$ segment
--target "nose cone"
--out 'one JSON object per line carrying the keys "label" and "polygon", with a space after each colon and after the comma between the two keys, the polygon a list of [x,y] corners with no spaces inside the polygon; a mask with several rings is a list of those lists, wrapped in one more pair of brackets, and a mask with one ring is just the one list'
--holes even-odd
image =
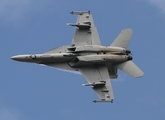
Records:
{"label": "nose cone", "polygon": [[25,55],[15,55],[17,56],[12,56],[11,58],[12,60],[21,61],[25,59],[26,58]]}
{"label": "nose cone", "polygon": [[38,63],[38,60],[36,55],[34,54],[23,54],[25,55],[20,55],[12,56],[11,59],[16,61],[23,62],[37,63]]}
{"label": "nose cone", "polygon": [[26,61],[28,56],[26,55],[15,55],[17,56],[12,56],[11,59],[18,61],[22,61],[22,62]]}

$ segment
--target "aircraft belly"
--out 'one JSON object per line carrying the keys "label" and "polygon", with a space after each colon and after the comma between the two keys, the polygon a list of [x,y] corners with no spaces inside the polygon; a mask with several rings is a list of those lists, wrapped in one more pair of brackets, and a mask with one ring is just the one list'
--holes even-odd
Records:
{"label": "aircraft belly", "polygon": [[72,67],[79,67],[83,66],[81,67],[86,66],[93,66],[97,65],[97,66],[101,65],[105,65],[110,64],[112,65],[127,61],[128,60],[128,56],[124,55],[121,56],[117,55],[87,55],[83,56],[79,56],[75,59],[73,59],[67,63]]}
{"label": "aircraft belly", "polygon": [[45,64],[45,65],[59,69],[69,71],[78,71],[78,69],[70,67],[67,63],[49,63]]}
{"label": "aircraft belly", "polygon": [[56,58],[44,59],[40,60],[40,64],[51,63],[65,63],[71,60],[72,59],[74,58],[71,57],[60,57]]}

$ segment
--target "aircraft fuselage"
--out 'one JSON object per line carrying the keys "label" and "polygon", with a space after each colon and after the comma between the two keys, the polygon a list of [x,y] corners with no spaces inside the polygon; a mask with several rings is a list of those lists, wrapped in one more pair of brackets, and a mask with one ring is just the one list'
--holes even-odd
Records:
{"label": "aircraft fuselage", "polygon": [[[123,62],[130,60],[132,60],[132,57],[128,55],[131,52],[128,50],[126,50],[122,48],[113,47],[97,46],[91,46],[87,45],[89,46],[77,46],[70,47],[66,46],[60,47],[61,49],[63,48],[65,52],[61,51],[57,53],[56,48],[55,50],[54,48],[53,51],[56,51],[56,53],[50,52],[42,54],[34,54],[18,55],[11,57],[11,59],[22,62],[27,62],[40,64],[67,63],[72,67],[74,68],[87,65],[87,66],[92,65],[103,65],[108,63],[109,64],[115,64]],[[58,47],[57,49],[59,49]]]}

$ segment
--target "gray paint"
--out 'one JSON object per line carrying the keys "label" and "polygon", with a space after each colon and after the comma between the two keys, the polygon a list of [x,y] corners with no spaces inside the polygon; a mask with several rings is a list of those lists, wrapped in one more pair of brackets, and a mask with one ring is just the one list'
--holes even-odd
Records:
{"label": "gray paint", "polygon": [[110,78],[114,79],[118,77],[117,73],[118,69],[123,71],[134,77],[142,77],[144,73],[132,62],[132,58],[129,54],[132,52],[129,50],[127,50],[132,34],[132,29],[126,29],[122,31],[110,46],[106,47],[107,46],[102,46],[98,35],[97,30],[94,24],[92,16],[89,11],[86,12],[71,12],[71,14],[77,14],[78,18],[76,24],[68,24],[68,25],[76,27],[76,31],[74,37],[72,41],[72,45],[62,46],[48,51],[42,54],[35,54],[19,55],[11,57],[11,59],[22,62],[27,62],[47,65],[59,69],[73,71],[79,71],[85,78],[89,82],[83,86],[91,86],[94,91],[96,92],[100,99],[98,100],[94,100],[94,102],[113,102],[114,97],[112,87],[110,82]]}

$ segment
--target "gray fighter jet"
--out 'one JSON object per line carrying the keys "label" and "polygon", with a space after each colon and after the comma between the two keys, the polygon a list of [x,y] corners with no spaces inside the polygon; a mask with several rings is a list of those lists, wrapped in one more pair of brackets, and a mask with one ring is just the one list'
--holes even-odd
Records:
{"label": "gray fighter jet", "polygon": [[10,58],[17,61],[42,64],[60,69],[72,71],[79,71],[85,78],[88,82],[87,84],[83,84],[83,86],[91,86],[94,91],[96,92],[100,99],[99,100],[95,100],[92,102],[113,102],[114,97],[112,87],[109,79],[114,79],[118,77],[117,73],[118,69],[119,69],[134,77],[142,77],[144,73],[136,66],[132,60],[131,51],[127,49],[133,32],[130,28],[122,30],[121,32],[113,42],[110,46],[102,46],[100,41],[99,36],[92,17],[90,11],[78,12],[72,11],[71,14],[75,14],[79,16],[75,24],[67,24],[67,25],[76,27],[75,33],[72,41],[71,45],[64,46],[56,48],[42,54],[35,54],[17,55]]}

